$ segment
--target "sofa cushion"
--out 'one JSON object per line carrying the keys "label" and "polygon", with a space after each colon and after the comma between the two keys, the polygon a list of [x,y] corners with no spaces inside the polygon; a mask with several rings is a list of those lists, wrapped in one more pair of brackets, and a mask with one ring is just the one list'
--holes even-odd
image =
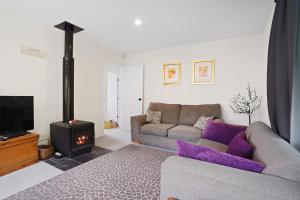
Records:
{"label": "sofa cushion", "polygon": [[247,138],[250,143],[254,148],[252,159],[265,164],[266,168],[264,169],[263,173],[280,177],[298,182],[300,182],[300,153],[292,146],[284,140],[271,130],[271,128],[262,122],[254,122],[247,128],[246,133]]}
{"label": "sofa cushion", "polygon": [[210,117],[210,116],[218,118],[220,118],[221,109],[220,104],[204,104],[202,105],[181,105],[181,109],[179,119],[179,124],[188,125],[194,125],[201,116],[206,116]]}
{"label": "sofa cushion", "polygon": [[148,134],[162,136],[167,136],[168,132],[168,130],[176,126],[175,124],[166,124],[164,123],[158,124],[150,123],[152,124],[147,124],[142,126],[140,130],[140,132],[144,134]]}
{"label": "sofa cushion", "polygon": [[200,117],[199,114],[199,105],[181,105],[181,109],[179,119],[179,124],[188,125],[194,125]]}
{"label": "sofa cushion", "polygon": [[226,152],[228,147],[228,146],[221,143],[215,142],[211,140],[204,139],[200,139],[198,143],[196,143],[198,144],[196,145],[203,146],[207,147],[212,148],[221,152]]}
{"label": "sofa cushion", "polygon": [[159,111],[154,111],[148,110],[146,118],[146,122],[150,123],[154,123],[158,124],[156,123],[161,123],[161,112]]}
{"label": "sofa cushion", "polygon": [[228,146],[228,148],[226,152],[232,155],[238,156],[241,157],[250,159],[251,158],[253,153],[253,149],[251,145],[249,143],[246,138],[246,135],[245,131],[242,131],[234,137]]}
{"label": "sofa cushion", "polygon": [[216,122],[212,120],[209,120],[206,126],[205,130],[203,130],[202,137],[206,139],[212,140],[223,144],[228,145],[235,136],[242,131],[246,130],[247,126],[228,124],[224,123]]}
{"label": "sofa cushion", "polygon": [[264,165],[260,163],[247,159],[236,156],[222,152],[220,152],[214,149],[207,147],[192,144],[183,141],[177,140],[177,155],[180,156],[204,161],[222,165],[239,169],[241,169],[249,171],[261,173],[264,169]]}
{"label": "sofa cushion", "polygon": [[200,128],[198,129],[204,130],[207,124],[208,120],[212,120],[213,118],[214,117],[209,117],[201,116],[193,126],[196,128]]}
{"label": "sofa cushion", "polygon": [[200,139],[202,131],[199,129],[192,126],[180,125],[177,126],[173,128],[168,131],[168,137],[175,139],[180,139],[189,141],[194,142],[198,142]]}
{"label": "sofa cushion", "polygon": [[154,102],[150,103],[148,110],[155,111],[160,111],[162,112],[161,121],[162,123],[173,124],[178,124],[179,119],[180,109],[181,105],[179,104],[172,104],[156,103],[152,103]]}

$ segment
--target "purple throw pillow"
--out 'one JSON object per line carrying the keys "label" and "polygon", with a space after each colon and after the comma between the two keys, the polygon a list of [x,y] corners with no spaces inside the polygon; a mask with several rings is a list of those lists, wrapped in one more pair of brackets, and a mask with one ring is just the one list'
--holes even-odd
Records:
{"label": "purple throw pillow", "polygon": [[260,163],[247,159],[236,156],[221,152],[218,151],[207,147],[196,145],[182,141],[177,140],[177,155],[180,156],[204,161],[217,164],[249,171],[260,173],[264,170],[264,165]]}
{"label": "purple throw pillow", "polygon": [[251,158],[252,154],[253,154],[253,149],[252,147],[249,143],[246,138],[246,134],[244,130],[243,132],[241,132],[235,136],[228,146],[227,153],[229,153],[229,154],[245,158]]}
{"label": "purple throw pillow", "polygon": [[235,136],[242,131],[246,130],[247,127],[245,126],[228,124],[220,122],[216,122],[212,120],[209,120],[207,123],[206,127],[203,132],[202,134],[202,138],[208,139],[214,141],[227,145],[228,145]]}

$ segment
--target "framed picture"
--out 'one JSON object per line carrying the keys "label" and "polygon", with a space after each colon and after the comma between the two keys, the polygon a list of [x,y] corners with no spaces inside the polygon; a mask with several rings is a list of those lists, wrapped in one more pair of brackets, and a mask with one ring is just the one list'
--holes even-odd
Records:
{"label": "framed picture", "polygon": [[192,83],[195,84],[213,84],[214,82],[215,60],[195,60],[197,61],[193,61],[193,72]]}
{"label": "framed picture", "polygon": [[181,63],[168,63],[163,65],[163,84],[180,84],[181,82]]}

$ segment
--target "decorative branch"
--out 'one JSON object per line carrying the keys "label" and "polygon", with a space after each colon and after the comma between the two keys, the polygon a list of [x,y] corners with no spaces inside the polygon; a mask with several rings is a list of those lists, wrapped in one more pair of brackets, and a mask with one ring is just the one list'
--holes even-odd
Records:
{"label": "decorative branch", "polygon": [[257,96],[256,90],[251,86],[250,81],[247,85],[246,89],[247,91],[247,96],[242,95],[241,93],[235,94],[233,98],[230,101],[231,104],[229,106],[233,111],[233,112],[241,114],[247,114],[249,119],[249,126],[251,122],[251,115],[261,106],[262,96]]}

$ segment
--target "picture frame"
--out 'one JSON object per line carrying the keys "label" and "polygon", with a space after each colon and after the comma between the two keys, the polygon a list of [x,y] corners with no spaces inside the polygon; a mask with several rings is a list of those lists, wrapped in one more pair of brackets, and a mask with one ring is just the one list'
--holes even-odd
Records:
{"label": "picture frame", "polygon": [[211,59],[213,60],[195,60],[193,61],[192,80],[192,84],[214,84],[215,78],[215,59]]}
{"label": "picture frame", "polygon": [[181,84],[181,63],[177,62],[178,63],[171,63],[163,64],[163,83],[164,85],[177,84]]}

